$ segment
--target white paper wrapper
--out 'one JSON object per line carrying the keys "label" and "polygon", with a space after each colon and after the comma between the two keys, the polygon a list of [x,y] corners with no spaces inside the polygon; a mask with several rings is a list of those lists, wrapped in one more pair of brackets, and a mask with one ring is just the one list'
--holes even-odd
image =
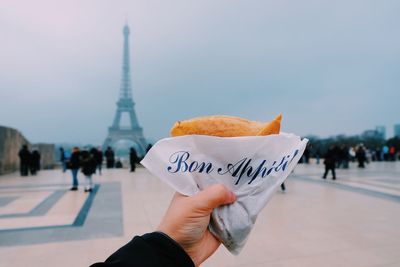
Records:
{"label": "white paper wrapper", "polygon": [[175,190],[182,194],[190,196],[213,184],[222,183],[237,195],[237,201],[230,205],[225,205],[214,209],[209,227],[210,231],[222,242],[231,253],[238,254],[244,245],[259,213],[271,197],[274,192],[292,171],[304,152],[308,140],[292,134],[281,133],[277,135],[241,137],[231,137],[227,138],[198,135],[192,135],[162,139],[156,143],[141,162],[150,172],[168,184]]}

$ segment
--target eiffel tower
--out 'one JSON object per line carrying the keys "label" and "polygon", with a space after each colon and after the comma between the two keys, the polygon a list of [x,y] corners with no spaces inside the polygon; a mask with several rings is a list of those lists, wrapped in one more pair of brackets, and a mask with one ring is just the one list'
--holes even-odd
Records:
{"label": "eiffel tower", "polygon": [[[108,135],[103,145],[104,150],[109,146],[113,147],[115,143],[121,140],[126,140],[131,141],[135,144],[134,146],[139,156],[145,155],[147,143],[143,135],[143,131],[138,122],[134,107],[134,103],[132,97],[130,70],[129,49],[129,36],[130,32],[129,28],[126,24],[123,29],[124,40],[123,55],[122,75],[119,99],[117,103],[117,109],[112,126],[108,128]],[[121,127],[121,115],[124,113],[128,113],[130,120],[130,127]]]}

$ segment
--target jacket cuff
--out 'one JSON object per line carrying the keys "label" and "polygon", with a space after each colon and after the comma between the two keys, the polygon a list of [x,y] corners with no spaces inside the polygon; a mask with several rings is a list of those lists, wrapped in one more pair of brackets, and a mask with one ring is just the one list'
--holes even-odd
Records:
{"label": "jacket cuff", "polygon": [[142,236],[145,241],[153,246],[157,251],[160,254],[164,257],[170,259],[171,262],[175,262],[176,266],[189,267],[195,267],[194,263],[190,257],[178,243],[166,234],[162,232],[152,232],[154,233],[149,233]]}

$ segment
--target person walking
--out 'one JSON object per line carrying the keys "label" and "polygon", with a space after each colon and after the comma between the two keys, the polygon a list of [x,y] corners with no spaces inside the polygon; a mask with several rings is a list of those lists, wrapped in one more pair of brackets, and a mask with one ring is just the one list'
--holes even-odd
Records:
{"label": "person walking", "polygon": [[358,167],[361,168],[365,168],[365,164],[364,164],[366,160],[366,152],[363,146],[364,145],[360,145],[357,149],[356,152],[356,156],[358,163]]}
{"label": "person walking", "polygon": [[60,147],[59,149],[60,153],[60,161],[62,166],[62,170],[64,174],[65,173],[67,169],[67,164],[66,164],[67,162],[65,152],[63,148],[64,147]]}
{"label": "person walking", "polygon": [[100,176],[102,173],[103,157],[103,153],[100,147],[97,149],[97,153],[95,157],[95,158],[97,165],[97,169],[99,173]]}
{"label": "person walking", "polygon": [[136,151],[132,146],[130,149],[129,157],[130,155],[130,165],[131,167],[130,172],[134,172],[136,168],[136,163],[138,159],[138,157]]}
{"label": "person walking", "polygon": [[340,164],[343,169],[348,169],[349,167],[350,156],[348,151],[349,151],[348,147],[347,146],[343,144],[340,149],[340,156],[341,164]]}
{"label": "person walking", "polygon": [[316,161],[316,165],[317,163],[319,166],[320,162],[321,153],[319,148],[317,148],[315,152]]}
{"label": "person walking", "polygon": [[115,155],[113,149],[109,146],[106,151],[105,154],[106,160],[106,164],[107,168],[114,168],[115,162]]}
{"label": "person walking", "polygon": [[31,158],[31,154],[29,150],[27,145],[23,145],[18,154],[18,155],[20,159],[20,175],[23,176],[28,176],[30,162]]}
{"label": "person walking", "polygon": [[284,181],[280,186],[282,191],[285,192],[286,191],[286,187],[284,183]]}
{"label": "person walking", "polygon": [[74,147],[72,151],[71,156],[69,160],[68,165],[69,169],[71,169],[72,177],[72,186],[69,190],[74,191],[78,190],[78,184],[79,186],[78,179],[78,174],[80,166],[80,152],[78,147]]}
{"label": "person walking", "polygon": [[37,173],[37,171],[39,171],[41,166],[40,165],[41,156],[38,150],[34,150],[31,155],[30,166],[30,171],[32,175],[36,175]]}
{"label": "person walking", "polygon": [[115,168],[119,169],[122,168],[123,168],[123,166],[121,158],[119,158],[117,157],[115,164]]}
{"label": "person walking", "polygon": [[394,146],[390,146],[389,151],[389,157],[390,161],[394,161],[396,160],[395,157],[396,159],[395,153],[396,155],[396,150]]}
{"label": "person walking", "polygon": [[325,168],[325,172],[322,178],[325,179],[326,179],[328,173],[331,169],[332,175],[332,180],[336,180],[336,176],[335,172],[336,162],[337,155],[336,154],[337,148],[336,150],[335,146],[331,146],[328,150],[325,156],[324,161]]}
{"label": "person walking", "polygon": [[384,145],[382,149],[383,157],[383,159],[384,161],[388,161],[389,159],[389,147],[386,145]]}
{"label": "person walking", "polygon": [[81,164],[82,172],[85,176],[85,183],[86,183],[85,187],[84,192],[92,192],[93,188],[93,185],[92,176],[96,171],[97,163],[95,159],[93,154],[88,152],[89,151],[85,150],[81,152]]}
{"label": "person walking", "polygon": [[96,149],[97,148],[92,148],[90,151],[91,156],[92,156],[96,163],[96,170],[98,170],[99,174],[100,175],[101,175],[103,159],[103,153],[100,148]]}

